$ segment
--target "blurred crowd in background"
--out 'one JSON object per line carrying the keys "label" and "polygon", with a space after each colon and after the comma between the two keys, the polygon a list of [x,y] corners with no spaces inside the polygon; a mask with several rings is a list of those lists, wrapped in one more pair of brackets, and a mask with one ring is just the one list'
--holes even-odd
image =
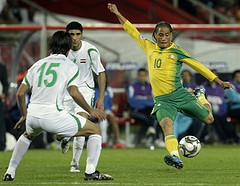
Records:
{"label": "blurred crowd in background", "polygon": [[[162,132],[157,122],[150,115],[154,103],[153,98],[152,90],[148,80],[148,71],[144,68],[140,68],[137,72],[137,79],[128,85],[122,97],[118,94],[114,95],[111,87],[107,85],[105,96],[105,111],[107,115],[107,120],[103,122],[98,123],[102,131],[103,139],[103,147],[124,148],[129,146],[125,144],[124,125],[120,122],[119,118],[126,119],[131,119],[131,129],[132,137],[130,147],[148,147],[153,145],[157,147],[163,147],[164,144]],[[195,88],[203,87],[205,89],[206,97],[211,104],[215,120],[213,124],[207,125],[196,119],[185,116],[179,113],[174,123],[174,132],[178,140],[187,135],[193,135],[199,138],[202,143],[211,144],[240,144],[239,128],[240,124],[240,70],[237,70],[232,73],[232,78],[228,80],[232,83],[234,89],[223,90],[219,85],[205,81],[198,85],[195,82],[195,76],[188,70],[182,70],[182,79],[183,85],[189,92],[193,92]],[[8,86],[6,69],[4,65],[0,64],[2,90],[0,96],[0,123],[1,121],[0,130],[0,150],[4,150],[6,146],[5,132],[12,134],[17,139],[25,129],[23,126],[20,130],[13,130],[14,126],[21,116],[16,100],[11,101],[11,105],[7,105],[8,101]],[[49,148],[56,143],[52,134],[41,134],[32,145],[33,148]],[[17,80],[19,86],[26,73],[18,73]],[[220,74],[215,70],[212,71],[225,80],[224,74]],[[26,94],[26,103],[28,105],[31,94]],[[98,88],[96,83],[96,97],[98,94]],[[123,108],[121,109],[121,104]]]}
{"label": "blurred crowd in background", "polygon": [[[240,1],[238,0],[201,0],[201,2],[202,2],[208,6],[208,7],[213,9],[227,16],[236,20],[237,20],[237,23],[240,23]],[[198,17],[207,22],[208,20],[209,13],[205,10],[198,6],[194,5],[194,3],[192,3],[186,0],[179,0],[179,7],[192,15]],[[226,22],[223,20],[219,19],[214,23],[222,24],[231,23],[235,23],[233,22]]]}

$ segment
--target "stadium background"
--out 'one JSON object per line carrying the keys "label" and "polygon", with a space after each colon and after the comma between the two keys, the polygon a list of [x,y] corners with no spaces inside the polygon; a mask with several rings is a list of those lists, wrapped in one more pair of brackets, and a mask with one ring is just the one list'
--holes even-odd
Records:
{"label": "stadium background", "polygon": [[[84,39],[95,45],[99,50],[109,78],[109,83],[114,89],[115,94],[114,101],[119,108],[117,114],[121,115],[126,102],[125,91],[126,85],[136,79],[136,70],[140,67],[146,67],[146,58],[141,50],[122,29],[115,17],[107,11],[106,4],[110,1],[102,0],[66,0],[0,0],[0,10],[3,10],[3,3],[8,3],[7,11],[15,12],[16,17],[1,13],[0,20],[0,61],[7,66],[9,85],[9,102],[5,106],[6,114],[9,107],[14,101],[17,88],[17,78],[22,78],[25,72],[36,60],[47,55],[47,40],[56,30],[64,29],[67,23],[73,20],[81,22],[84,27]],[[165,20],[173,24],[175,30],[174,35],[174,42],[189,51],[193,56],[212,69],[217,69],[224,80],[229,80],[233,71],[240,68],[240,28],[239,24],[240,18],[239,0],[132,0],[112,0],[111,2],[116,3],[121,11],[132,23],[136,24],[144,36],[150,39],[154,25],[161,20]],[[153,151],[146,148],[111,149],[103,149],[98,167],[104,172],[111,174],[114,178],[113,182],[105,184],[112,185],[234,185],[239,185],[239,159],[239,145],[234,144],[228,145],[214,144],[216,145],[204,145],[199,155],[192,159],[183,158],[185,168],[181,171],[167,167],[164,163],[162,158],[167,152],[165,148],[157,148]],[[71,152],[63,155],[57,150],[43,150],[30,149],[20,164],[17,177],[12,184],[19,185],[97,185],[93,182],[83,182],[83,175],[87,151],[83,151],[80,165],[81,174],[69,173],[69,161],[72,156]],[[4,174],[11,156],[11,151],[0,152],[0,176]],[[121,128],[123,139],[129,133],[134,134],[135,126],[130,127],[129,120],[123,120],[125,124]],[[206,80],[203,77],[190,69],[194,74],[195,80],[199,83]],[[34,21],[28,20],[28,12],[35,12]],[[17,13],[21,11],[21,18]],[[98,184],[105,185],[104,181]],[[240,125],[236,125],[238,131]],[[183,69],[189,68],[184,65]],[[0,181],[0,185],[5,183]]]}
{"label": "stadium background", "polygon": [[[27,0],[6,1],[9,5],[9,11],[13,8],[16,12],[20,12],[21,18],[16,23],[14,19],[6,21],[2,18],[0,26],[0,61],[6,64],[9,78],[9,92],[10,102],[14,102],[17,85],[17,75],[25,72],[36,60],[47,55],[47,39],[57,30],[64,29],[66,24],[73,20],[81,22],[84,27],[84,40],[88,41],[93,44],[99,49],[108,77],[108,84],[112,87],[115,94],[114,101],[117,108],[116,114],[121,117],[125,108],[125,89],[127,85],[136,79],[136,69],[146,66],[146,57],[139,47],[130,38],[122,29],[118,22],[117,18],[108,11],[106,6],[108,2],[104,0],[86,1],[81,1],[73,0],[69,1],[59,0],[52,1],[44,0],[35,0],[31,1]],[[174,30],[174,42],[184,48],[193,56],[211,69],[215,69],[220,73],[220,77],[225,80],[229,80],[233,71],[240,68],[240,36],[239,15],[240,10],[238,1],[220,1],[221,3],[214,1],[195,1],[189,0],[179,1],[175,0],[171,1],[160,0],[146,1],[148,0],[136,1],[132,0],[128,1],[121,1],[113,0],[112,2],[117,4],[119,9],[131,22],[135,24],[146,38],[151,39],[154,26],[159,20],[165,20],[173,24]],[[183,69],[188,69],[193,72],[197,83],[201,83],[205,79],[188,67],[183,65]],[[28,19],[28,12],[34,12],[34,18],[32,21]],[[125,127],[125,135],[129,134],[130,129]]]}

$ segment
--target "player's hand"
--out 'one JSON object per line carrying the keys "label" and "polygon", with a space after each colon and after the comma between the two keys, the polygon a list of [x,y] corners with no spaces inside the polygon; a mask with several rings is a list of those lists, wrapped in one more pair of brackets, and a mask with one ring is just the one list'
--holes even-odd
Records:
{"label": "player's hand", "polygon": [[221,80],[217,77],[213,80],[223,88],[226,89],[233,88],[234,89],[233,85],[229,82],[226,82]]}
{"label": "player's hand", "polygon": [[102,111],[98,109],[91,109],[89,112],[90,116],[94,117],[98,119],[98,121],[102,121],[106,119],[106,114]]}
{"label": "player's hand", "polygon": [[234,89],[233,85],[229,82],[225,82],[223,81],[219,84],[222,88],[227,89],[231,88]]}
{"label": "player's hand", "polygon": [[108,6],[107,6],[110,11],[115,14],[118,14],[119,12],[116,5],[114,4],[108,3]]}
{"label": "player's hand", "polygon": [[26,120],[26,116],[22,116],[19,120],[14,127],[14,129],[18,129],[24,124]]}
{"label": "player's hand", "polygon": [[94,107],[102,111],[103,113],[104,111],[104,100],[98,98],[95,103],[95,106]]}

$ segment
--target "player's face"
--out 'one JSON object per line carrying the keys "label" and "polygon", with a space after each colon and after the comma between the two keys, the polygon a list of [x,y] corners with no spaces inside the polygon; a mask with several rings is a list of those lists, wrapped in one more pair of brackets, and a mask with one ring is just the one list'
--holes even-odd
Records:
{"label": "player's face", "polygon": [[240,73],[236,73],[235,78],[234,76],[234,80],[238,83],[240,83]]}
{"label": "player's face", "polygon": [[168,27],[158,27],[160,28],[156,31],[158,32],[155,32],[155,37],[157,41],[157,44],[161,49],[169,47],[171,43],[172,34],[169,29]]}
{"label": "player's face", "polygon": [[81,46],[82,32],[81,31],[77,29],[72,29],[74,30],[70,30],[68,31],[71,36],[72,40],[72,50],[78,50],[82,47]]}
{"label": "player's face", "polygon": [[144,71],[140,71],[138,74],[138,79],[142,84],[146,83],[147,79],[147,73]]}

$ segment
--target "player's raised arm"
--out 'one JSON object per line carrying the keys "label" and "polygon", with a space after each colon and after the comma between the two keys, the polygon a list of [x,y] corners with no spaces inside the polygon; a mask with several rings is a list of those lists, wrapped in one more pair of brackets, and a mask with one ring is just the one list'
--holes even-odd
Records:
{"label": "player's raised arm", "polygon": [[111,12],[115,14],[119,20],[119,22],[123,25],[127,20],[118,10],[116,5],[114,4],[108,3],[108,8]]}
{"label": "player's raised arm", "polygon": [[150,45],[154,44],[150,41],[144,38],[133,24],[130,23],[118,10],[115,4],[108,3],[108,8],[110,11],[116,15],[123,27],[123,28],[132,38],[140,47],[145,53],[147,52],[147,48],[149,48],[149,44]]}

